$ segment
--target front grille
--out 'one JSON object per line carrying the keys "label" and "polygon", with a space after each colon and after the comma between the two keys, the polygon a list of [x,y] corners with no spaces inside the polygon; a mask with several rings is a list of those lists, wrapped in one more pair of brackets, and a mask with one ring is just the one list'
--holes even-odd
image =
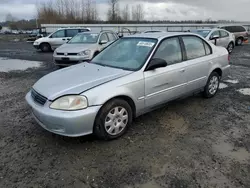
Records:
{"label": "front grille", "polygon": [[69,56],[73,56],[77,55],[77,53],[68,53]]}
{"label": "front grille", "polygon": [[[67,53],[66,57],[67,56],[75,56],[79,53]],[[57,53],[57,55],[65,56],[65,53]]]}
{"label": "front grille", "polygon": [[31,96],[35,102],[41,105],[44,105],[46,102],[47,100],[48,99],[37,92],[33,89],[31,91]]}
{"label": "front grille", "polygon": [[65,60],[55,60],[55,63],[58,64],[75,64],[79,63],[79,61],[75,61]]}

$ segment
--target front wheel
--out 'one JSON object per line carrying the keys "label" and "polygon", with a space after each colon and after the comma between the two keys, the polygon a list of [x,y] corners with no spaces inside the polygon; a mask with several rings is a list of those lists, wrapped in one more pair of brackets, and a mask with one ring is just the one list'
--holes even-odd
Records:
{"label": "front wheel", "polygon": [[52,51],[50,44],[44,43],[43,42],[40,46],[41,51],[43,52],[47,52]]}
{"label": "front wheel", "polygon": [[114,99],[104,105],[101,109],[96,118],[93,133],[99,138],[105,140],[110,140],[115,139],[122,136],[127,130],[129,126],[132,122],[132,111],[131,107],[126,101],[119,99]]}
{"label": "front wheel", "polygon": [[210,75],[204,90],[204,97],[209,98],[211,98],[215,96],[218,91],[220,82],[220,77],[218,73],[216,72],[212,72],[211,75]]}

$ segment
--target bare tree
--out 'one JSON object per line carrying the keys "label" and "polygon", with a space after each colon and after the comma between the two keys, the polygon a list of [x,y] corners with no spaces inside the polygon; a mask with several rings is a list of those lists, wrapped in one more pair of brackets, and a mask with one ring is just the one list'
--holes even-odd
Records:
{"label": "bare tree", "polygon": [[5,21],[10,22],[14,22],[15,20],[15,18],[11,15],[13,14],[9,13],[6,15]]}
{"label": "bare tree", "polygon": [[96,6],[96,2],[92,0],[86,0],[85,4],[84,13],[85,13],[84,20],[88,23],[90,23],[97,20],[98,18],[98,14]]}
{"label": "bare tree", "polygon": [[128,3],[123,9],[122,12],[122,16],[121,16],[123,21],[125,21],[125,22],[130,20],[130,11]]}
{"label": "bare tree", "polygon": [[144,9],[143,5],[139,4],[135,5],[137,6],[133,6],[132,11],[132,19],[135,21],[139,22],[143,20],[144,18]]}
{"label": "bare tree", "polygon": [[119,7],[118,9],[119,5],[118,7],[119,0],[109,0],[110,10],[109,8],[108,15],[108,20],[111,21],[117,21],[119,16]]}

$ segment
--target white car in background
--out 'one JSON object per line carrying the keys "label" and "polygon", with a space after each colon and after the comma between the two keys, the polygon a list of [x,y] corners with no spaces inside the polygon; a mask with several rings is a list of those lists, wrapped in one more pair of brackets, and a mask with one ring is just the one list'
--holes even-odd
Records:
{"label": "white car in background", "polygon": [[209,41],[218,46],[220,46],[225,47],[228,51],[229,53],[233,53],[232,52],[235,46],[235,38],[234,34],[231,33],[223,29],[213,28],[215,29],[200,29],[192,31],[191,32],[195,33],[200,35]]}
{"label": "white car in background", "polygon": [[111,31],[102,31],[98,33],[94,32],[86,32],[80,33],[78,34],[69,41],[66,43],[62,45],[54,51],[53,58],[55,64],[62,67],[65,66],[69,66],[84,61],[88,61],[90,60],[98,54],[106,47],[119,38],[116,33],[115,33]]}
{"label": "white car in background", "polygon": [[36,40],[33,44],[34,48],[39,49],[44,52],[47,52],[55,50],[57,48],[63,44],[67,43],[73,37],[79,33],[89,31],[91,30],[87,28],[63,28],[65,29],[60,29],[53,33],[45,37],[40,38]]}

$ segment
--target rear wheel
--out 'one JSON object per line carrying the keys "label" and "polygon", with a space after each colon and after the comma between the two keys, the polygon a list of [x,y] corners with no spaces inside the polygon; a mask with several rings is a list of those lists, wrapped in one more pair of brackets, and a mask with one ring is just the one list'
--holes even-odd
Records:
{"label": "rear wheel", "polygon": [[230,42],[227,48],[227,49],[229,53],[230,54],[231,54],[234,48],[234,46],[233,42]]}
{"label": "rear wheel", "polygon": [[130,106],[126,101],[119,99],[114,99],[109,102],[102,107],[96,118],[93,133],[99,138],[105,140],[110,140],[115,139],[123,135],[127,130],[129,126],[132,122],[132,110]]}
{"label": "rear wheel", "polygon": [[236,43],[237,46],[239,46],[243,44],[243,39],[244,38],[241,37],[237,38]]}
{"label": "rear wheel", "polygon": [[220,82],[220,77],[218,73],[216,72],[212,72],[211,75],[210,75],[204,90],[204,97],[209,98],[211,98],[215,96],[218,91]]}
{"label": "rear wheel", "polygon": [[52,51],[50,44],[46,43],[42,43],[40,46],[41,51],[44,52],[48,52]]}

